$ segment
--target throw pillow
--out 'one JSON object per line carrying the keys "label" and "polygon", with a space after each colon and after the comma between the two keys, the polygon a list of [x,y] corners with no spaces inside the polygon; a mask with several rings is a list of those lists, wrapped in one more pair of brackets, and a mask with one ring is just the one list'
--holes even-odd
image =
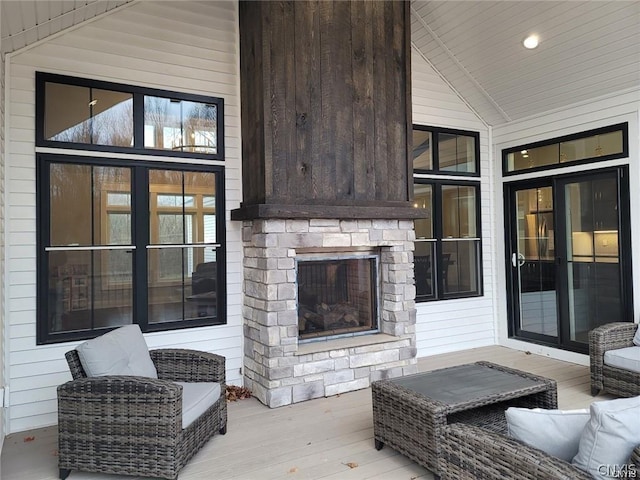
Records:
{"label": "throw pillow", "polygon": [[571,463],[592,475],[594,479],[601,480],[611,479],[607,472],[618,470],[626,464],[634,448],[640,444],[640,396],[636,397],[597,402],[592,403],[590,409],[591,415],[580,441],[579,450]]}
{"label": "throw pillow", "polygon": [[637,346],[640,346],[640,328],[637,328],[636,332],[633,339],[633,344]]}
{"label": "throw pillow", "polygon": [[588,409],[574,410],[549,410],[538,408],[531,409],[516,407],[510,407],[505,412],[509,436],[523,442],[528,445],[539,449],[553,456],[569,462],[577,453],[581,435],[589,419],[589,413]]}
{"label": "throw pillow", "polygon": [[123,375],[143,376],[157,379],[157,372],[149,353],[147,346],[139,326],[135,324],[121,327],[94,339],[85,342],[76,347],[80,361],[85,371],[88,376]]}

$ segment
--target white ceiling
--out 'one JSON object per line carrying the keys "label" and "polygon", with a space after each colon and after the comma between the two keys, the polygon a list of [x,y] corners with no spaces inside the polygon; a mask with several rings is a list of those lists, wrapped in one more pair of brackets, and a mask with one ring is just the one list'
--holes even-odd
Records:
{"label": "white ceiling", "polygon": [[[412,41],[422,54],[489,125],[497,125],[628,89],[640,87],[640,2],[636,1],[427,1],[413,0],[412,5]],[[531,33],[537,33],[541,40],[539,47],[529,51],[522,46],[523,39]]]}
{"label": "white ceiling", "polygon": [[111,10],[131,1],[132,0],[35,0],[0,0],[0,19],[1,47],[2,53],[12,52],[75,25]]}
{"label": "white ceiling", "polygon": [[[413,0],[411,4],[412,16],[412,42],[422,55],[481,117],[488,125],[496,125],[633,88],[640,88],[640,1],[488,1],[484,0],[452,1]],[[133,0],[0,0],[1,52],[11,52],[128,3]],[[530,33],[537,33],[542,40],[536,50],[525,50],[520,42]]]}

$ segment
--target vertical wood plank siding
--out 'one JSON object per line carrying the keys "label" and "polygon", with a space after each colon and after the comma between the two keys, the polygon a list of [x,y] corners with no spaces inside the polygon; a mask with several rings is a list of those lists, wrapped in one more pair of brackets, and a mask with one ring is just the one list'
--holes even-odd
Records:
{"label": "vertical wood plank siding", "polygon": [[[410,28],[407,2],[324,2],[240,2],[241,75],[243,98],[243,123],[252,134],[243,136],[244,194],[243,205],[272,204],[297,205],[375,205],[375,201],[407,202],[411,199],[408,175],[407,120],[410,50],[406,29]],[[256,72],[256,43],[261,36],[269,47],[261,63],[261,72]],[[253,97],[259,91],[267,101],[261,103]],[[261,135],[252,133],[261,128]]]}
{"label": "vertical wood plank siding", "polygon": [[[263,162],[255,162],[251,164],[252,175],[243,177],[243,193],[245,202],[252,203],[259,203],[264,196],[266,166],[271,164],[271,151],[266,149],[264,138],[271,135],[271,123],[266,123],[264,116],[265,109],[264,105],[270,97],[270,85],[265,85],[265,90],[254,88],[251,82],[240,82],[241,90],[241,96],[244,107],[249,114],[242,116],[243,155],[249,158],[264,158],[270,160]],[[256,84],[264,85],[264,73],[271,70],[270,58],[267,54],[270,46],[262,34],[263,30],[262,23],[269,20],[263,18],[260,10],[256,9],[247,10],[244,2],[240,2],[239,7],[240,11],[239,28],[243,32],[243,41],[240,54],[243,59],[241,73],[241,77],[253,78]]]}

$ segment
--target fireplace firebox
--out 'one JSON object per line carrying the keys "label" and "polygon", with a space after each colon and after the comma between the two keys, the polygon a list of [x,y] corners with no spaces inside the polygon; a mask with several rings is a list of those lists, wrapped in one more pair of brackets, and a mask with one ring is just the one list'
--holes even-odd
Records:
{"label": "fireplace firebox", "polygon": [[377,331],[377,298],[378,290],[377,255],[344,257],[306,258],[302,256],[297,262],[298,304],[298,336],[300,341],[347,335]]}

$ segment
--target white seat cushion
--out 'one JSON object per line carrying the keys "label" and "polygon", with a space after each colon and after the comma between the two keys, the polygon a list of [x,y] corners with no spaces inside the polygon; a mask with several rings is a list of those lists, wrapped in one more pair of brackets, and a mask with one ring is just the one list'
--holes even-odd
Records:
{"label": "white seat cushion", "polygon": [[153,378],[157,378],[157,372],[149,353],[148,348],[138,324],[124,326],[81,344],[76,348],[81,363],[87,376],[123,375],[142,376]]}
{"label": "white seat cushion", "polygon": [[202,383],[180,382],[175,382],[183,387],[182,400],[182,429],[186,428],[205,412],[210,407],[217,401],[220,396],[221,391],[221,387],[219,383]]}
{"label": "white seat cushion", "polygon": [[624,348],[606,351],[604,355],[604,364],[609,366],[640,373],[640,346],[632,346]]}
{"label": "white seat cushion", "polygon": [[578,452],[572,461],[574,465],[592,475],[593,479],[602,480],[611,479],[608,472],[623,469],[629,459],[634,448],[640,444],[640,397],[633,397],[607,401],[593,402],[590,407],[590,419],[586,426],[581,438]]}
{"label": "white seat cushion", "polygon": [[538,408],[531,409],[516,407],[509,407],[505,412],[509,436],[519,440],[528,445],[539,449],[551,455],[569,462],[577,454],[581,435],[590,417],[588,409],[574,410],[549,410]]}

